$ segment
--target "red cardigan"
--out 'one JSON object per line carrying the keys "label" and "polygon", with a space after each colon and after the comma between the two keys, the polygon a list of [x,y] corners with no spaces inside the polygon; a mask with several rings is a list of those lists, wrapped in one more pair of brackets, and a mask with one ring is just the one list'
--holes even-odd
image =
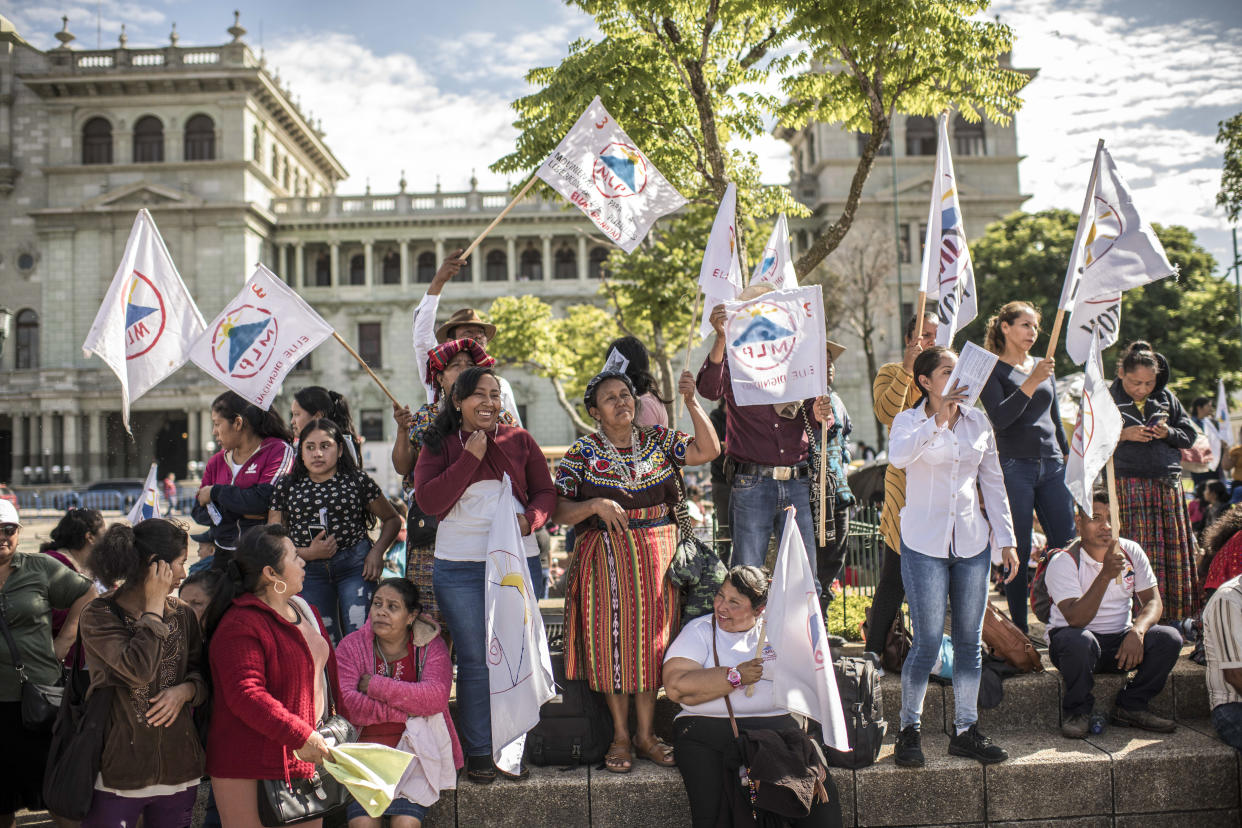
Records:
{"label": "red cardigan", "polygon": [[[262,779],[309,778],[315,771],[314,764],[297,760],[292,754],[309,739],[315,723],[313,660],[302,631],[253,594],[242,594],[224,614],[210,642],[209,651],[214,697],[207,747],[207,775],[220,778]],[[330,651],[327,669],[333,699],[341,700],[335,653]],[[312,606],[321,634],[328,638],[318,613]]]}
{"label": "red cardigan", "polygon": [[533,531],[545,525],[557,506],[557,495],[548,466],[541,449],[529,433],[515,426],[497,425],[494,431],[487,434],[488,440],[484,458],[480,460],[464,449],[463,441],[470,435],[462,431],[449,436],[443,441],[440,454],[424,446],[419,455],[414,474],[416,501],[425,513],[444,519],[467,489],[475,482],[490,480],[503,480],[504,473],[508,473],[512,481],[514,495],[526,508],[525,515]]}

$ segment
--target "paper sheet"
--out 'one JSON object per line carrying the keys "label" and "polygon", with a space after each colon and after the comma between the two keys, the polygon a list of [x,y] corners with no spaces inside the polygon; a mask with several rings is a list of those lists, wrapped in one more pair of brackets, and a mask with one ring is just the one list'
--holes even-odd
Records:
{"label": "paper sheet", "polygon": [[998,359],[998,355],[992,353],[970,342],[966,342],[960,353],[956,365],[945,386],[944,393],[948,394],[957,382],[967,390],[967,397],[960,403],[964,407],[974,407],[986,382],[989,378]]}

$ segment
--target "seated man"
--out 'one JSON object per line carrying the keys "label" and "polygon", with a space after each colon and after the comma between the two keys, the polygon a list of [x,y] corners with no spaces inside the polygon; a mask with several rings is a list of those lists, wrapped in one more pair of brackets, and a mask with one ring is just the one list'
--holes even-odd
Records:
{"label": "seated man", "polygon": [[1212,722],[1222,740],[1242,752],[1242,576],[1236,576],[1218,586],[1203,611],[1204,647],[1207,663],[1206,680],[1212,712]]}
{"label": "seated man", "polygon": [[[1049,561],[1045,576],[1051,606],[1048,627],[1049,656],[1060,671],[1065,685],[1062,703],[1062,734],[1068,738],[1084,738],[1088,732],[1094,705],[1092,690],[1094,672],[1125,672],[1137,668],[1137,674],[1118,692],[1111,722],[1157,732],[1172,732],[1176,724],[1147,710],[1148,704],[1162,689],[1183,645],[1181,635],[1171,627],[1157,625],[1163,610],[1156,579],[1146,555],[1138,544],[1125,538],[1116,541],[1112,538],[1107,492],[1094,493],[1091,516],[1078,509],[1075,516],[1079,538]],[[1136,595],[1140,610],[1132,618],[1131,605]]]}

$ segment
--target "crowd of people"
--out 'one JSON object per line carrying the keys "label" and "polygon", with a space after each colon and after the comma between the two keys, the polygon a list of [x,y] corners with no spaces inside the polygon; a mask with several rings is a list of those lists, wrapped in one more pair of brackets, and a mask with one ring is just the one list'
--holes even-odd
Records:
{"label": "crowd of people", "polygon": [[[0,828],[22,807],[39,808],[50,722],[32,720],[21,700],[31,687],[57,685],[66,667],[87,666],[91,690],[115,693],[86,826],[187,826],[204,779],[210,779],[206,825],[259,826],[263,781],[309,779],[332,750],[321,729],[333,716],[348,719],[363,740],[420,753],[419,776],[384,812],[393,826],[415,827],[459,769],[473,785],[526,778],[493,762],[485,598],[488,531],[499,516],[517,518],[532,589],[539,596],[549,580],[539,544],[554,523],[566,532],[564,672],[604,696],[614,727],[603,768],[623,775],[641,759],[682,773],[695,826],[707,826],[752,803],[729,760],[739,730],[760,741],[801,727],[774,699],[772,680],[780,659],[759,633],[769,585],[765,564],[791,505],[824,606],[843,567],[853,499],[847,480],[852,423],[837,393],[780,406],[739,406],[732,392],[724,305],[709,312],[715,338],[696,376],[683,371],[673,399],[663,399],[643,344],[630,336],[611,343],[581,402],[596,425],[552,466],[520,420],[513,392],[486,350],[497,329],[468,308],[435,325],[441,291],[465,263],[456,253],[444,262],[414,314],[413,339],[429,402],[416,409],[393,406],[399,432],[390,460],[404,482],[404,518],[360,465],[361,443],[344,396],[317,386],[296,391],[286,420],[226,391],[211,406],[212,431],[220,450],[209,460],[192,507],[202,535],[164,517],[108,526],[96,510],[69,510],[38,554],[18,551],[22,520],[13,505],[0,500],[0,613],[10,648],[0,648]],[[1106,724],[1091,695],[1096,671],[1138,669],[1116,698],[1111,723],[1167,733],[1175,725],[1147,710],[1180,653],[1183,630],[1202,627],[1214,721],[1223,738],[1242,751],[1242,522],[1219,475],[1242,464],[1225,458],[1207,480],[1198,538],[1181,487],[1181,457],[1203,428],[1169,389],[1170,366],[1144,342],[1125,348],[1111,392],[1126,422],[1115,459],[1122,538],[1112,537],[1108,496],[1097,492],[1090,512],[1075,504],[1065,485],[1066,443],[1051,360],[1032,356],[1041,321],[1036,307],[1013,301],[988,322],[986,346],[1000,357],[976,408],[963,405],[965,389],[947,386],[957,354],[935,344],[936,316],[909,319],[902,362],[882,366],[874,382],[874,414],[890,431],[881,526],[885,550],[864,644],[874,661],[907,602],[913,642],[901,668],[902,702],[895,760],[902,767],[924,766],[920,726],[924,694],[941,648],[946,609],[952,616],[954,711],[949,753],[993,764],[1008,754],[977,727],[983,623],[993,572],[999,570],[1013,623],[1027,632],[1030,559],[1036,527],[1056,552],[1046,566],[1049,655],[1064,679],[1062,733],[1078,739]],[[840,825],[840,804],[828,769],[810,751],[796,759],[809,794],[799,826]],[[709,464],[718,546],[694,561],[702,492],[686,482],[683,468]],[[661,687],[681,708],[670,745],[655,732],[655,702]],[[383,578],[386,555],[405,536],[405,577]],[[381,825],[355,802],[347,810],[351,828]],[[669,427],[676,396],[689,412],[690,431]],[[843,348],[827,343],[828,384]]]}

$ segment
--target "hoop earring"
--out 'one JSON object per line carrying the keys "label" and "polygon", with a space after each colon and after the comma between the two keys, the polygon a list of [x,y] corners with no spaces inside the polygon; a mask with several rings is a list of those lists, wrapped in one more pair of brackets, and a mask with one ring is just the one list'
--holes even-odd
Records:
{"label": "hoop earring", "polygon": [[278,580],[274,582],[272,588],[275,593],[279,595],[285,594],[287,590],[287,582]]}

